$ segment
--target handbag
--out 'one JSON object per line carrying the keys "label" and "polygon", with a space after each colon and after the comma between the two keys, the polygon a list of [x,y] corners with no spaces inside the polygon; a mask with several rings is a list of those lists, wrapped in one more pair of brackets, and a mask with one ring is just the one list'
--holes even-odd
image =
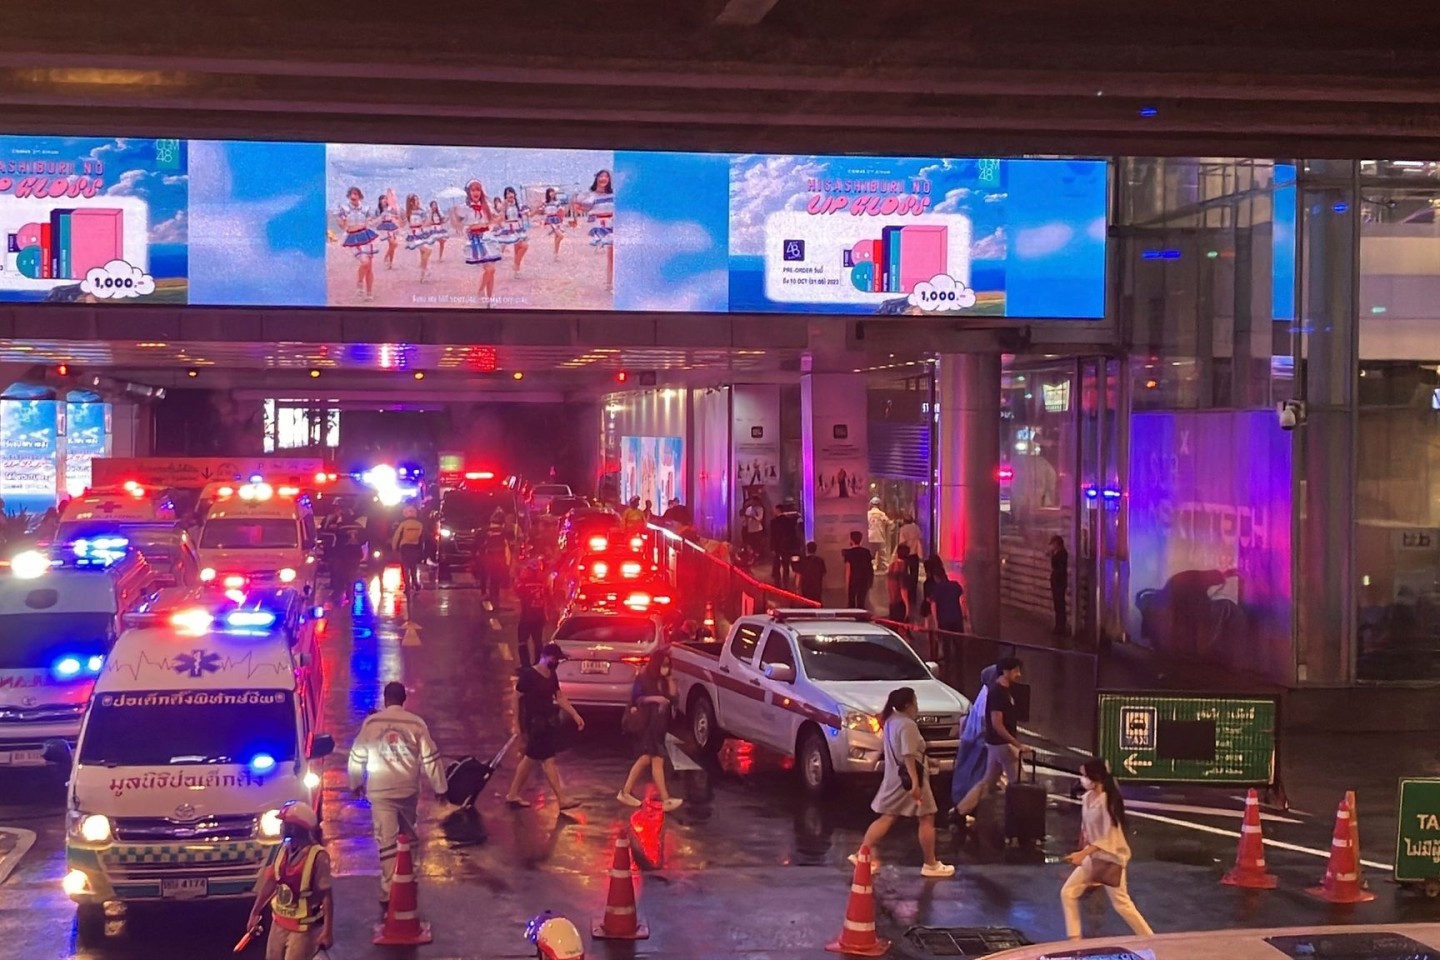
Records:
{"label": "handbag", "polygon": [[1086,859],[1087,869],[1087,882],[1114,888],[1119,887],[1123,877],[1123,869],[1122,865],[1113,861],[1099,859],[1092,855]]}
{"label": "handbag", "polygon": [[639,733],[643,730],[645,723],[643,711],[636,705],[632,704],[627,709],[622,718],[621,727],[622,732],[629,735],[634,735]]}

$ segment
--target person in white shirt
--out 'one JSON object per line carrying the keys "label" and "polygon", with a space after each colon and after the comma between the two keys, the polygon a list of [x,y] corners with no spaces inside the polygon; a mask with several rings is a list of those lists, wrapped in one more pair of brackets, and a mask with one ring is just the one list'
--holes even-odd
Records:
{"label": "person in white shirt", "polygon": [[881,498],[875,497],[870,500],[870,507],[867,513],[868,545],[873,556],[876,570],[883,570],[889,565],[886,558],[891,520],[881,506]]}
{"label": "person in white shirt", "polygon": [[402,831],[414,839],[418,817],[418,797],[422,774],[438,797],[447,791],[447,783],[439,752],[423,719],[403,708],[408,693],[403,684],[391,680],[383,690],[384,708],[366,718],[349,753],[348,768],[350,790],[356,795],[368,798],[381,866],[381,918],[387,912],[397,849],[397,837]]}
{"label": "person in white shirt", "polygon": [[1117,913],[1137,936],[1153,936],[1153,931],[1128,894],[1128,865],[1132,854],[1125,835],[1125,810],[1120,790],[1103,759],[1094,758],[1081,763],[1080,782],[1085,791],[1082,801],[1082,835],[1084,847],[1065,858],[1076,868],[1061,889],[1060,895],[1068,939],[1080,939],[1082,935],[1079,901],[1086,891],[1097,886],[1103,887]]}

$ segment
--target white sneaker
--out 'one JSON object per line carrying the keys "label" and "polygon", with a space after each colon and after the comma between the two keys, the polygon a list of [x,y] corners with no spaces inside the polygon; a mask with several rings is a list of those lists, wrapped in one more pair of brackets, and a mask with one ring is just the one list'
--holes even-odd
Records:
{"label": "white sneaker", "polygon": [[626,791],[622,790],[617,793],[616,798],[621,804],[635,808],[639,808],[643,802]]}
{"label": "white sneaker", "polygon": [[956,867],[937,861],[932,864],[924,864],[921,871],[922,877],[929,878],[945,878],[952,877],[956,871]]}
{"label": "white sneaker", "polygon": [[670,812],[679,808],[684,803],[683,799],[673,797],[662,802],[662,810],[665,812]]}
{"label": "white sneaker", "polygon": [[[881,866],[880,862],[873,852],[870,857],[870,865],[872,872]],[[851,854],[846,859],[853,865],[858,864],[858,854]]]}

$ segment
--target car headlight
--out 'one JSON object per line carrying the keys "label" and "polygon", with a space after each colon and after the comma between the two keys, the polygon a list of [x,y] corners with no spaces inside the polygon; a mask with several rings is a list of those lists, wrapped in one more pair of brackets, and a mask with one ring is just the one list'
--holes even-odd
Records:
{"label": "car headlight", "polygon": [[865,712],[846,709],[843,714],[842,723],[845,729],[867,732],[878,736],[882,728],[878,716]]}
{"label": "car headlight", "polygon": [[104,843],[112,840],[112,828],[109,819],[102,815],[89,815],[78,812],[74,812],[69,815],[69,831],[72,837],[82,840],[88,843]]}
{"label": "car headlight", "polygon": [[267,838],[277,838],[282,834],[283,826],[278,809],[272,809],[262,814],[259,821],[259,831],[261,836]]}
{"label": "car headlight", "polygon": [[441,538],[447,539],[453,537],[454,531],[447,527],[443,527],[439,530]]}
{"label": "car headlight", "polygon": [[320,776],[315,771],[307,771],[303,777],[303,785],[308,789],[313,791],[321,786],[322,781]]}
{"label": "car headlight", "polygon": [[297,574],[294,568],[281,568],[278,572],[278,578],[281,583],[289,583],[295,581]]}

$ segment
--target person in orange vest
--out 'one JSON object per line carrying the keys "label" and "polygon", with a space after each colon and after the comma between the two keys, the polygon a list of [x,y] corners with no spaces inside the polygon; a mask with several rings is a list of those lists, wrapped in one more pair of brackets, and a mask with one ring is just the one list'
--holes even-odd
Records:
{"label": "person in orange vest", "polygon": [[256,929],[266,903],[270,904],[273,921],[266,945],[265,960],[313,960],[322,949],[328,949],[333,943],[334,907],[330,858],[317,837],[319,822],[315,810],[306,802],[292,801],[283,805],[279,811],[284,841],[271,868],[265,871],[249,919],[249,929]]}

